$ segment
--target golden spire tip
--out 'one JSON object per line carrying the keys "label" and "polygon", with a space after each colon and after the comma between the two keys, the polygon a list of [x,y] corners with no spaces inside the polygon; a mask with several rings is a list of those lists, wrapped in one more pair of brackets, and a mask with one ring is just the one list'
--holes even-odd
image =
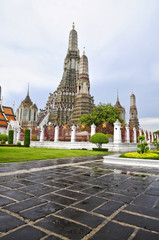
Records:
{"label": "golden spire tip", "polygon": [[73,31],[75,29],[75,25],[73,21],[72,29],[73,27]]}
{"label": "golden spire tip", "polygon": [[83,47],[83,55],[85,55],[85,47]]}

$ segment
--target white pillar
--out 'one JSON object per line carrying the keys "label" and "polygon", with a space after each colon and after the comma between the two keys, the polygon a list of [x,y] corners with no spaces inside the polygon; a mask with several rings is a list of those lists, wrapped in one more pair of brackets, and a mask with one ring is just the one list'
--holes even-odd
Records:
{"label": "white pillar", "polygon": [[146,131],[144,130],[145,141],[147,141]]}
{"label": "white pillar", "polygon": [[42,125],[40,128],[40,142],[44,141],[44,127]]}
{"label": "white pillar", "polygon": [[20,126],[17,130],[17,142],[20,142],[20,138],[21,130]]}
{"label": "white pillar", "polygon": [[142,134],[142,130],[140,128],[139,130],[139,136],[143,135]]}
{"label": "white pillar", "polygon": [[91,126],[91,136],[95,134],[96,132],[96,125],[93,123]]}
{"label": "white pillar", "polygon": [[76,136],[76,128],[74,124],[71,128],[71,142],[75,142]]}
{"label": "white pillar", "polygon": [[150,135],[151,135],[149,131],[148,134],[148,138],[151,143],[151,140]]}
{"label": "white pillar", "polygon": [[59,140],[59,128],[58,124],[55,128],[54,142],[58,142]]}
{"label": "white pillar", "polygon": [[122,142],[121,137],[121,124],[118,119],[117,120],[114,124],[114,143],[121,143]]}
{"label": "white pillar", "polygon": [[133,139],[134,141],[132,142],[137,143],[137,134],[135,126],[133,129],[133,137],[134,135]]}
{"label": "white pillar", "polygon": [[130,135],[129,128],[130,127],[126,126],[126,142],[129,143],[130,143]]}

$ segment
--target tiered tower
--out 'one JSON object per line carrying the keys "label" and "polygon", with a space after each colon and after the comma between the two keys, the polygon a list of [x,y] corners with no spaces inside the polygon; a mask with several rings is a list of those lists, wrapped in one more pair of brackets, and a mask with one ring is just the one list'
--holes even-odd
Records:
{"label": "tiered tower", "polygon": [[75,103],[72,114],[70,120],[70,124],[78,124],[78,119],[84,114],[90,114],[94,106],[94,101],[90,94],[90,86],[88,70],[88,59],[86,55],[85,56],[85,51],[83,51],[83,54],[80,60],[79,69],[79,76],[77,82],[77,94],[75,99]]}
{"label": "tiered tower", "polygon": [[21,103],[18,109],[17,110],[16,115],[16,119],[20,124],[23,128],[33,128],[37,126],[37,117],[38,109],[35,103],[34,105],[30,98],[29,93],[29,87],[28,85],[28,89],[26,97]]}
{"label": "tiered tower", "polygon": [[49,120],[49,122],[51,122],[56,125],[68,124],[75,102],[75,98],[77,90],[77,81],[79,73],[79,65],[80,57],[78,47],[78,39],[77,32],[75,29],[74,23],[69,35],[69,42],[68,49],[66,57],[64,61],[64,70],[63,74],[62,79],[56,91],[52,94],[50,94],[49,98],[46,104],[45,111],[43,109],[41,112],[38,119],[43,118],[43,113],[46,114],[46,111],[50,111]]}
{"label": "tiered tower", "polygon": [[130,97],[130,108],[129,115],[130,113],[129,126],[130,126],[134,127],[139,128],[138,114],[137,111],[136,102],[136,98],[133,92],[132,93]]}
{"label": "tiered tower", "polygon": [[118,95],[118,92],[117,94],[117,100],[115,105],[119,110],[121,119],[125,122],[126,118],[125,120],[125,113],[126,115],[125,108],[121,106]]}

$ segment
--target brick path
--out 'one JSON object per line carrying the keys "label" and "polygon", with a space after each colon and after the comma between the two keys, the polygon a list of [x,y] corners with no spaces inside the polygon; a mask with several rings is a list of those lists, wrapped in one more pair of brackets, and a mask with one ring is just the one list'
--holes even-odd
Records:
{"label": "brick path", "polygon": [[[105,240],[118,239],[152,240],[159,239],[159,177],[157,169],[139,168],[132,167],[112,166],[108,164],[104,164],[101,156],[86,157],[63,159],[4,164],[0,164],[0,239],[7,240],[32,240],[40,239],[45,240],[72,239],[76,240],[81,239]],[[125,174],[131,170],[131,174]]]}

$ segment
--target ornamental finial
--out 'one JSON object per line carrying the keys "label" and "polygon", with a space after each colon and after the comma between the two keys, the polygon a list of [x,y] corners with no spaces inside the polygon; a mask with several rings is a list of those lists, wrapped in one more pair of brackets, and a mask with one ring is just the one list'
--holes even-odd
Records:
{"label": "ornamental finial", "polygon": [[83,55],[85,55],[85,47],[83,47]]}
{"label": "ornamental finial", "polygon": [[73,21],[72,29],[73,27],[73,31],[75,29],[75,25]]}

